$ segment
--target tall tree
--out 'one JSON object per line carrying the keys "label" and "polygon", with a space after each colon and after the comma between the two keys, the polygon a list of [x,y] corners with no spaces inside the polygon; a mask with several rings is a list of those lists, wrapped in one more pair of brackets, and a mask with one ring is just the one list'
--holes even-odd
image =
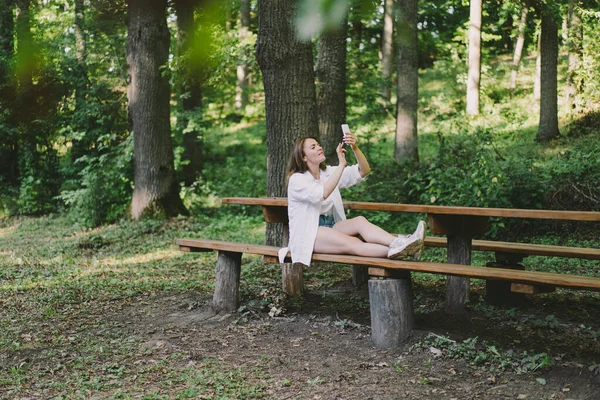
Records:
{"label": "tall tree", "polygon": [[[237,67],[237,79],[235,103],[235,108],[239,110],[244,108],[248,102],[248,88],[247,90],[248,83],[249,65],[244,53],[244,59]],[[240,6],[239,10],[240,18],[239,39],[244,49],[247,47],[246,42],[250,34],[250,0],[240,0]]]}
{"label": "tall tree", "polygon": [[466,107],[466,111],[468,115],[479,115],[481,67],[481,37],[482,15],[482,0],[470,0],[470,6],[469,34],[468,55],[468,71],[467,84]]}
{"label": "tall tree", "polygon": [[387,102],[389,102],[391,98],[391,77],[393,69],[393,44],[394,22],[394,0],[384,0],[384,23],[382,35],[381,53],[382,73],[382,79],[380,91],[382,99]]}
{"label": "tall tree", "polygon": [[177,19],[177,46],[180,59],[182,63],[179,92],[179,114],[177,119],[178,127],[183,133],[183,150],[182,159],[185,163],[182,168],[183,182],[188,186],[193,184],[201,171],[203,161],[202,156],[202,139],[197,129],[190,127],[190,114],[200,112],[202,104],[202,96],[201,77],[203,68],[201,59],[191,54],[195,49],[195,31],[194,14],[201,1],[197,0],[174,0]]}
{"label": "tall tree", "polygon": [[517,37],[514,49],[513,59],[511,67],[510,84],[509,86],[512,91],[516,88],[517,76],[519,67],[521,60],[525,39],[525,33],[527,22],[527,17],[529,8],[527,4],[524,4],[521,13],[521,17],[519,21],[518,29],[517,33]]}
{"label": "tall tree", "polygon": [[136,219],[140,218],[144,213],[163,212],[168,216],[184,213],[185,209],[178,193],[178,186],[174,176],[174,158],[171,138],[170,121],[170,85],[164,69],[168,59],[170,36],[166,21],[167,0],[128,0],[128,35],[127,54],[128,76],[128,108],[130,121],[134,136],[134,191],[131,206],[131,214]]}
{"label": "tall tree", "polygon": [[541,95],[540,96],[541,88],[541,26],[538,25],[537,34],[537,45],[536,62],[534,82],[534,86],[533,95],[535,100],[539,100]]}
{"label": "tall tree", "polygon": [[536,137],[536,141],[548,141],[559,136],[557,94],[557,76],[558,54],[558,32],[557,13],[551,7],[547,6],[542,9],[541,16],[541,24],[540,45],[541,49],[540,106],[540,113],[538,129]]}
{"label": "tall tree", "polygon": [[0,115],[0,127],[2,128],[0,134],[0,175],[10,183],[15,184],[17,177],[17,141],[16,132],[14,128],[14,112],[13,107],[16,87],[13,73],[12,64],[14,53],[14,37],[15,31],[14,20],[15,0],[0,0],[0,107],[3,111]]}
{"label": "tall tree", "polygon": [[338,29],[329,30],[322,33],[318,41],[317,50],[316,76],[317,80],[316,91],[319,122],[319,132],[321,143],[324,147],[326,156],[330,160],[336,155],[335,149],[341,140],[341,129],[340,125],[346,122],[346,49],[347,21],[345,18]]}
{"label": "tall tree", "polygon": [[[88,82],[86,58],[85,12],[84,0],[75,0],[75,22],[74,26],[75,34],[75,72],[74,83],[75,89],[75,106],[77,111],[81,112],[85,104],[85,93],[88,86]],[[72,140],[71,156],[71,160],[74,161],[83,155],[87,146],[86,140],[80,138]],[[74,128],[79,131],[85,132],[87,127],[82,125],[87,125],[84,119],[79,120],[84,123]]]}
{"label": "tall tree", "polygon": [[[290,150],[295,139],[305,136],[313,136],[318,132],[318,128],[314,79],[312,46],[310,42],[301,42],[296,38],[294,23],[296,0],[259,0],[258,5],[259,28],[256,49],[256,57],[262,72],[265,95],[267,142],[267,196],[286,196],[286,168]],[[284,230],[281,225],[267,224],[266,244],[281,245],[284,238]]]}
{"label": "tall tree", "polygon": [[417,9],[419,0],[395,0],[398,12],[397,24],[397,106],[395,148],[395,157],[396,161],[407,160],[418,161],[417,119],[418,99],[418,31],[417,27],[418,19]]}
{"label": "tall tree", "polygon": [[575,100],[578,92],[578,88],[581,83],[577,77],[577,73],[581,59],[582,48],[583,30],[578,8],[579,0],[569,0],[568,6],[567,27],[568,68],[567,73],[567,86],[565,92],[566,98],[565,104],[567,112],[571,112],[575,105]]}

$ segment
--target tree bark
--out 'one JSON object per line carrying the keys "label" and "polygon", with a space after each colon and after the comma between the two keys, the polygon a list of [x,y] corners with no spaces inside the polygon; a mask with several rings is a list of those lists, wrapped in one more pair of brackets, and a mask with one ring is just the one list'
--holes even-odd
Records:
{"label": "tree bark", "polygon": [[[313,136],[318,133],[312,47],[310,42],[301,42],[296,38],[293,23],[296,2],[292,0],[258,0],[259,30],[256,48],[256,57],[262,72],[265,95],[267,142],[267,196],[286,196],[286,166],[294,141],[300,137]],[[279,224],[267,223],[266,241],[267,245],[281,245],[283,238],[283,226]]]}
{"label": "tree bark", "polygon": [[515,90],[516,86],[518,70],[521,60],[523,47],[524,47],[525,35],[526,24],[527,22],[528,6],[524,5],[522,10],[521,17],[519,24],[517,38],[514,50],[513,61],[512,61],[510,82],[509,86],[511,90]]}
{"label": "tree bark", "polygon": [[469,45],[468,50],[468,73],[467,84],[466,111],[468,115],[479,115],[481,64],[481,37],[482,15],[482,0],[470,0],[470,7]]}
{"label": "tree bark", "polygon": [[568,36],[567,40],[568,56],[567,85],[565,92],[566,99],[565,106],[568,113],[572,112],[576,105],[575,101],[581,83],[576,76],[581,62],[581,58],[583,34],[581,22],[577,7],[580,0],[569,0],[568,8],[567,27]]}
{"label": "tree bark", "polygon": [[5,128],[0,134],[0,177],[3,177],[9,184],[16,184],[18,180],[18,143],[14,126],[14,101],[16,93],[16,84],[11,66],[11,62],[14,56],[14,39],[15,29],[14,18],[15,0],[0,0],[0,109],[5,111],[0,116],[0,121]]}
{"label": "tree bark", "polygon": [[[199,70],[203,69],[201,65],[193,65],[194,57],[188,57],[187,61],[183,63],[181,70],[181,82],[179,100],[179,114],[177,120],[178,129],[183,133],[183,149],[182,160],[187,162],[182,166],[182,177],[185,185],[190,186],[196,181],[201,172],[203,163],[202,150],[202,139],[200,133],[195,129],[188,130],[191,113],[201,114],[202,98],[201,79]],[[178,52],[180,57],[193,50],[193,46],[195,35],[194,12],[200,4],[200,0],[176,0],[174,4],[177,18]]]}
{"label": "tree bark", "polygon": [[317,80],[316,93],[320,141],[323,147],[328,160],[336,160],[336,149],[342,138],[341,124],[346,123],[346,53],[347,19],[344,19],[342,24],[337,30],[325,32],[320,36],[317,47],[318,55],[316,66],[316,76]]}
{"label": "tree bark", "polygon": [[397,38],[398,40],[397,53],[397,108],[395,146],[395,157],[396,161],[407,160],[418,162],[417,118],[418,104],[418,32],[417,28],[418,16],[417,12],[418,0],[395,0],[398,12]]}
{"label": "tree bark", "polygon": [[541,32],[538,32],[537,48],[535,77],[534,82],[534,86],[533,95],[535,100],[539,100],[541,96],[540,94],[541,90],[540,88],[541,86]]}
{"label": "tree bark", "polygon": [[[88,82],[86,58],[85,18],[85,13],[84,0],[75,0],[75,22],[74,26],[75,30],[75,56],[76,60],[75,79],[75,103],[76,111],[80,111],[85,105],[85,93],[88,86]],[[71,156],[71,160],[74,161],[84,155],[88,146],[85,134],[83,138],[72,140]],[[80,126],[76,127],[83,132],[87,131],[88,126]],[[80,125],[85,125],[85,120],[80,120]]]}
{"label": "tree bark", "polygon": [[536,140],[542,142],[549,141],[559,136],[557,96],[557,74],[558,52],[558,26],[556,18],[551,11],[546,9],[542,11],[541,38],[540,36],[541,48],[541,68],[540,115],[537,135]]}
{"label": "tree bark", "polygon": [[[245,59],[242,63],[237,66],[237,81],[235,103],[235,108],[239,110],[244,108],[248,102],[248,63]],[[240,27],[238,35],[243,48],[246,48],[246,41],[250,34],[250,0],[240,0]]]}
{"label": "tree bark", "polygon": [[384,23],[382,35],[381,55],[382,71],[382,81],[380,91],[381,97],[385,102],[389,103],[391,99],[391,79],[393,68],[393,49],[394,15],[393,17],[394,0],[384,0]]}
{"label": "tree bark", "polygon": [[144,214],[159,211],[169,216],[186,213],[178,193],[178,185],[174,178],[174,160],[170,124],[170,87],[168,78],[165,74],[165,66],[168,58],[170,37],[166,22],[166,0],[128,0],[128,37],[127,54],[128,76],[128,109],[130,121],[134,136],[134,191],[131,206],[131,214],[134,219],[138,219]]}

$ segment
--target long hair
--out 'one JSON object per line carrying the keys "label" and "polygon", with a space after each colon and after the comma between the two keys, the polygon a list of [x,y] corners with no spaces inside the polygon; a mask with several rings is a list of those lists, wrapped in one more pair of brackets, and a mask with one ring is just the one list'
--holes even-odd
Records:
{"label": "long hair", "polygon": [[[318,142],[318,140],[314,137],[304,137],[297,140],[296,141],[290,154],[287,170],[287,180],[292,175],[297,172],[302,173],[306,172],[308,168],[307,164],[304,162],[303,158],[305,155],[303,150],[304,144],[307,139],[312,139]],[[319,166],[321,170],[326,170],[326,163],[324,160]]]}

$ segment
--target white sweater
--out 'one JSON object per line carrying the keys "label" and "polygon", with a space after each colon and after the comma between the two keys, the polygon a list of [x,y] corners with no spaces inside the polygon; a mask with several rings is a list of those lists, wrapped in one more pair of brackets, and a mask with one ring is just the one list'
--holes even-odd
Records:
{"label": "white sweater", "polygon": [[[323,183],[328,180],[337,167],[327,166],[325,170],[320,172],[320,179],[316,180],[308,171],[304,173],[295,173],[289,178],[288,187],[289,246],[279,250],[279,259],[282,264],[289,249],[293,263],[299,262],[305,265],[310,265],[311,258],[318,229],[319,218],[323,196]],[[339,189],[349,187],[354,185],[362,180],[357,164],[345,167],[339,182],[330,196],[333,202],[333,215],[335,223],[346,219],[341,196]]]}

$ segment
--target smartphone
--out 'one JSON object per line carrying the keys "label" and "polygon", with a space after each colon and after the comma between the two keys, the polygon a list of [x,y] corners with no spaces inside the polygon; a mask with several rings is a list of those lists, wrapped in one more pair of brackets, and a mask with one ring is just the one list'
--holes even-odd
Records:
{"label": "smartphone", "polygon": [[348,124],[342,124],[341,126],[343,134],[342,139],[342,144],[343,142],[345,147],[345,143],[343,141],[344,136],[345,138],[346,133],[348,133],[350,132]]}

